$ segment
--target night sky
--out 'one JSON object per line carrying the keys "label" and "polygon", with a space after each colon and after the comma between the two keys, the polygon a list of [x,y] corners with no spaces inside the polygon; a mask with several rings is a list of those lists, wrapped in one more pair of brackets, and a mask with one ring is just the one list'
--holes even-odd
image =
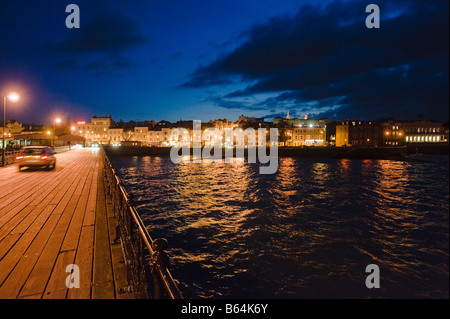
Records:
{"label": "night sky", "polygon": [[[17,103],[7,102],[7,118],[29,123],[51,123],[56,116],[69,117],[73,120],[89,120],[92,115],[112,115],[115,120],[203,120],[226,118],[235,122],[240,115],[270,118],[286,115],[287,110],[293,116],[328,117],[332,119],[375,119],[385,117],[414,120],[419,112],[429,119],[448,121],[449,83],[449,1],[415,0],[372,1],[230,0],[86,0],[2,1],[0,7],[0,92],[17,91],[22,99]],[[380,5],[381,28],[367,29],[365,6],[370,3]],[[81,12],[81,28],[66,29],[66,5],[77,3]]]}

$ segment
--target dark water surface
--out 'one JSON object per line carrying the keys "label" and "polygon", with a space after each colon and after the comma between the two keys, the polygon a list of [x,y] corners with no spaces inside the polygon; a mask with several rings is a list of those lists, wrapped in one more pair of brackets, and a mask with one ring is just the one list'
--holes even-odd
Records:
{"label": "dark water surface", "polygon": [[[424,156],[429,162],[403,162],[379,160],[318,159],[280,158],[278,172],[272,175],[260,175],[258,164],[238,163],[191,163],[173,164],[169,157],[121,157],[111,158],[128,190],[135,194],[137,207],[153,238],[163,237],[168,240],[173,264],[171,270],[186,298],[449,298],[449,156]],[[381,289],[367,289],[365,267],[374,263],[380,267]]]}

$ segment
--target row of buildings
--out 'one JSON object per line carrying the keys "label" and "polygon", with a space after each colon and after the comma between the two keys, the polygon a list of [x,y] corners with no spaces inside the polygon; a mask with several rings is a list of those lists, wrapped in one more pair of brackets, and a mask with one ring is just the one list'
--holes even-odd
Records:
{"label": "row of buildings", "polygon": [[[269,128],[277,128],[278,135],[277,140],[278,146],[296,147],[311,146],[327,146],[348,147],[352,146],[367,147],[379,147],[400,146],[412,144],[448,143],[448,124],[426,120],[420,115],[416,121],[381,120],[373,121],[331,121],[327,119],[310,119],[306,114],[304,118],[290,118],[288,112],[285,118],[279,117],[270,122],[260,118],[242,116],[235,122],[223,119],[202,123],[194,130],[193,121],[180,121],[173,123],[165,121],[125,122],[121,121],[115,122],[111,116],[103,117],[93,116],[89,122],[84,120],[72,122],[68,119],[67,124],[54,131],[50,128],[44,128],[45,132],[26,132],[23,126],[16,122],[7,124],[5,137],[17,144],[35,144],[40,143],[53,145],[82,144],[89,145],[93,143],[106,144],[115,146],[126,145],[167,147],[179,144],[190,145],[196,141],[205,146],[219,145],[225,147],[241,147],[256,146],[262,143],[269,143]],[[258,136],[258,129],[265,129],[265,136]],[[183,128],[179,133],[173,134],[175,129]]]}
{"label": "row of buildings", "polygon": [[417,121],[346,121],[335,123],[335,130],[334,143],[337,147],[346,146],[364,146],[368,147],[387,146],[401,146],[410,144],[439,143],[448,142],[448,128],[441,123],[432,121],[426,121],[422,119]]}
{"label": "row of buildings", "polygon": [[[268,123],[261,118],[240,116],[236,123],[225,119],[216,120],[201,124],[202,138],[201,136],[202,145],[207,145],[217,140],[222,141],[222,146],[251,146],[253,139],[244,138],[243,142],[236,138],[236,132],[254,129],[255,140],[268,142],[269,138],[258,138],[258,128],[264,128],[268,134],[270,128],[278,128],[278,146],[335,146],[339,147],[354,146],[374,147],[399,146],[415,143],[448,143],[448,125],[439,122],[426,120],[420,115],[416,121],[381,120],[373,121],[331,121],[327,119],[310,119],[306,114],[304,118],[290,118],[289,114],[284,118],[279,117]],[[105,144],[117,145],[172,146],[181,140],[174,140],[172,133],[176,128],[185,128],[189,133],[185,142],[192,142],[194,138],[193,121],[181,121],[173,123],[165,121],[157,122],[136,123],[128,124],[121,122],[115,123],[111,116],[105,117],[94,116],[90,122],[82,121],[75,121],[71,127],[73,134],[85,138],[87,144],[94,142]]]}
{"label": "row of buildings", "polygon": [[[261,118],[240,116],[238,121],[234,122],[224,119],[216,120],[200,124],[202,146],[214,144],[221,140],[221,146],[229,147],[255,146],[262,141],[268,142],[270,128],[278,128],[278,146],[309,146],[313,145],[320,146],[326,145],[325,130],[327,122],[323,120],[306,119],[296,123],[296,127],[277,118],[272,122],[266,122]],[[171,146],[181,142],[181,137],[177,139],[172,134],[174,130],[179,128],[186,129],[188,133],[182,141],[192,143],[195,139],[193,121],[181,121],[174,123],[163,121],[144,126],[139,123],[131,126],[124,123],[115,123],[111,117],[100,117],[94,116],[90,122],[82,121],[73,122],[71,129],[73,134],[84,137],[87,144],[96,142],[101,144],[124,145],[165,146]],[[266,130],[265,137],[258,137],[258,132],[261,128]],[[239,139],[239,132],[248,133],[243,136],[243,140]]]}
{"label": "row of buildings", "polygon": [[[35,145],[58,146],[82,144],[85,144],[85,138],[81,136],[72,134],[68,128],[70,124],[50,127],[47,127],[43,125],[27,124],[23,124],[13,120],[5,122],[5,131],[3,131],[3,122],[0,126],[0,138],[4,135],[5,143],[5,148],[17,149],[24,146]],[[3,146],[2,139],[0,141],[0,150]]]}

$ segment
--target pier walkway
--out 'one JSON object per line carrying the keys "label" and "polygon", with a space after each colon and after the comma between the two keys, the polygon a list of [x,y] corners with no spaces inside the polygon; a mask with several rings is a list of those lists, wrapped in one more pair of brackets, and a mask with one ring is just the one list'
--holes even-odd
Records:
{"label": "pier walkway", "polygon": [[[120,243],[113,244],[117,221],[106,195],[104,186],[103,169],[99,149],[78,149],[58,154],[55,170],[25,169],[19,172],[16,165],[0,168],[0,299],[11,298],[43,298],[62,299],[66,298],[87,299],[109,299],[134,298],[127,290],[127,270],[124,262]],[[65,282],[71,271],[66,272],[66,266],[76,264],[79,268],[79,288],[68,288]]]}

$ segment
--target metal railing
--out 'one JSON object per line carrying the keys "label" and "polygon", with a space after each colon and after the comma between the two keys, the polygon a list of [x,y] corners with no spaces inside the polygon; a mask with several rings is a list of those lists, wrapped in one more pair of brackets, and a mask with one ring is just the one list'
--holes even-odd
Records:
{"label": "metal railing", "polygon": [[165,250],[167,247],[167,241],[161,238],[154,240],[150,236],[135,207],[133,193],[127,193],[114,168],[102,147],[100,150],[103,163],[106,192],[111,198],[115,214],[118,220],[116,231],[115,243],[121,243],[122,249],[128,272],[128,280],[131,289],[137,298],[152,298],[159,299],[163,298],[176,299],[183,299],[183,296],[169,270],[170,262],[167,252]]}
{"label": "metal railing", "polygon": [[19,153],[19,150],[14,149],[10,150],[6,149],[5,152],[5,163],[2,163],[2,149],[0,149],[0,162],[1,166],[6,166],[14,163],[16,155]]}
{"label": "metal railing", "polygon": [[[20,154],[21,150],[19,149],[6,149],[5,152],[5,162],[3,165],[2,160],[2,149],[0,149],[0,166],[5,166],[10,165],[15,163],[17,154]],[[52,147],[52,150],[56,153],[60,153],[71,150],[70,146],[61,146],[59,147]]]}
{"label": "metal railing", "polygon": [[57,147],[52,147],[52,150],[56,153],[60,153],[71,150],[71,147],[69,146],[61,146]]}

